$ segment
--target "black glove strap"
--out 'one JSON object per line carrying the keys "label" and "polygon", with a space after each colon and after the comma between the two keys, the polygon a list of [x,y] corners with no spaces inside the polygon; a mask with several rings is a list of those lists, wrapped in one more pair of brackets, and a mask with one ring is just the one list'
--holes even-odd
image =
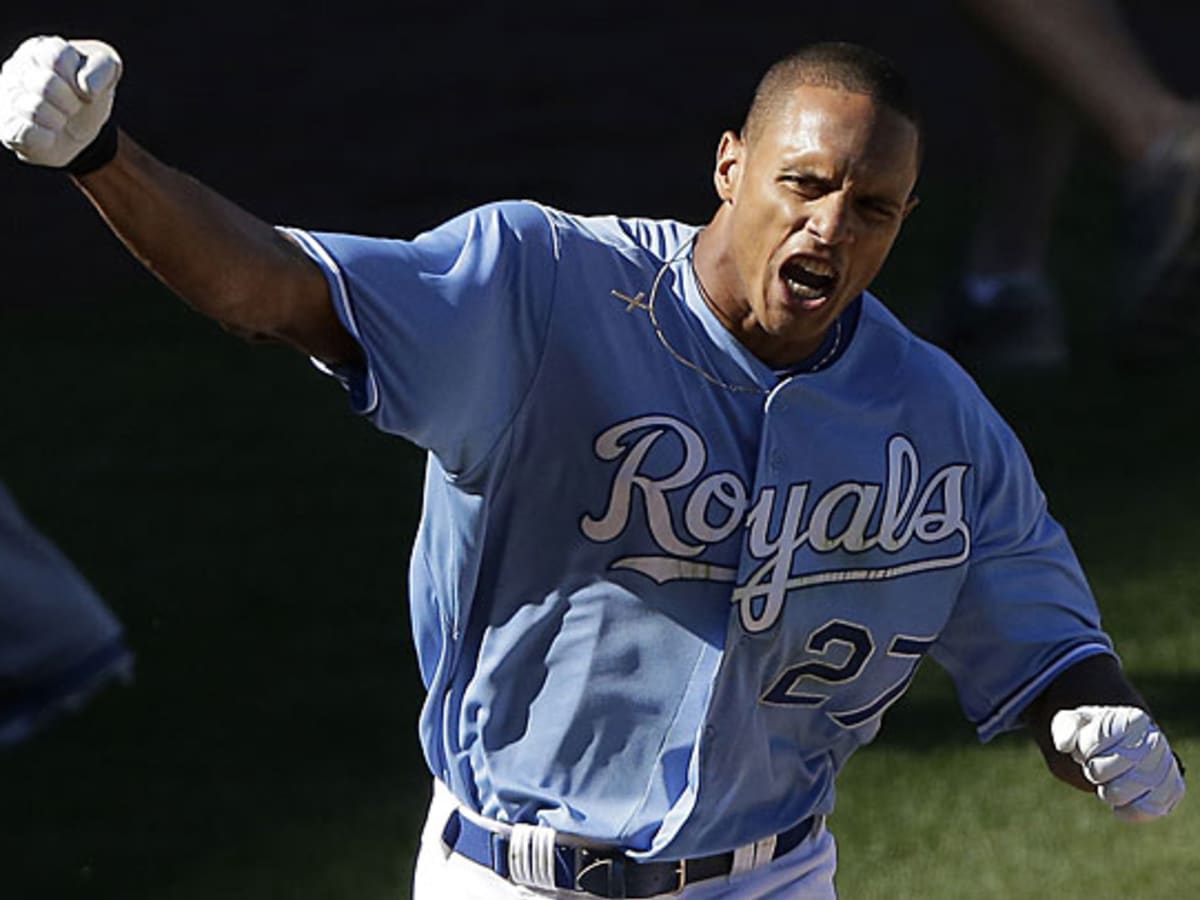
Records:
{"label": "black glove strap", "polygon": [[104,166],[115,157],[118,146],[118,129],[111,116],[104,124],[94,140],[89,144],[62,169],[66,172],[77,177],[91,173]]}

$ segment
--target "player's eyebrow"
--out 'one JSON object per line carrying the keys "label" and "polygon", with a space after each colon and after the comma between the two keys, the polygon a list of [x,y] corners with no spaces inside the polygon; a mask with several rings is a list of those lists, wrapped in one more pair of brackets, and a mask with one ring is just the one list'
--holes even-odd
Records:
{"label": "player's eyebrow", "polygon": [[838,183],[839,179],[830,173],[803,166],[783,166],[780,171],[781,177],[791,177],[800,178],[808,182],[831,186]]}
{"label": "player's eyebrow", "polygon": [[859,201],[864,204],[876,207],[891,212],[896,212],[903,208],[903,201],[895,198],[889,195],[871,192],[859,195]]}
{"label": "player's eyebrow", "polygon": [[838,178],[827,170],[822,170],[806,164],[785,164],[781,166],[777,176],[777,180],[789,180],[801,182],[806,186],[819,189],[823,192],[829,192],[837,189],[840,183]]}
{"label": "player's eyebrow", "polygon": [[836,168],[830,161],[810,152],[803,152],[783,156],[779,163],[780,172],[788,172],[833,180],[837,175]]}

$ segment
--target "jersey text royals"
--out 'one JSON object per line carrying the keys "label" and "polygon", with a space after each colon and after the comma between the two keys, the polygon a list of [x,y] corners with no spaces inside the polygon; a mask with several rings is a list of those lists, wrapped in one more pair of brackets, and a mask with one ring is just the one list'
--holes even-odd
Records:
{"label": "jersey text royals", "polygon": [[[815,495],[809,482],[791,484],[784,493],[774,485],[761,487],[756,497],[737,474],[726,470],[703,475],[709,454],[697,430],[671,415],[648,415],[621,422],[605,430],[595,441],[594,451],[601,461],[619,463],[610,486],[607,508],[599,518],[584,514],[579,525],[584,535],[597,543],[615,540],[627,529],[635,502],[640,500],[651,536],[662,555],[621,556],[611,566],[636,571],[659,582],[690,579],[736,583],[738,570],[701,560],[708,546],[723,541],[741,527],[747,529],[746,551],[755,563],[750,572],[733,590],[731,601],[739,605],[741,625],[750,633],[768,630],[778,621],[788,591],[829,583],[880,580],[962,564],[970,554],[971,534],[965,515],[964,482],[969,466],[960,463],[944,465],[925,478],[916,448],[906,435],[893,435],[882,450],[887,459],[884,482],[845,480]],[[916,544],[920,551],[890,565],[793,571],[795,553],[806,546],[819,555],[839,550],[858,555],[876,547],[898,557]],[[675,470],[654,476],[645,470],[645,461],[660,442],[674,442],[681,450]],[[677,497],[682,509],[681,530],[673,522],[670,500]],[[778,503],[784,503],[779,528],[772,534]]]}

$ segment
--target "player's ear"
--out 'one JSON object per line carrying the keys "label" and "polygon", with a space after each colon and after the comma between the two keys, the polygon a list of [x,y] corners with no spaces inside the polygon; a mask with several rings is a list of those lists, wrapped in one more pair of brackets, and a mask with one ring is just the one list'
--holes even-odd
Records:
{"label": "player's ear", "polygon": [[718,143],[714,173],[714,184],[718,195],[723,202],[732,202],[741,176],[745,151],[745,142],[735,132],[726,130]]}

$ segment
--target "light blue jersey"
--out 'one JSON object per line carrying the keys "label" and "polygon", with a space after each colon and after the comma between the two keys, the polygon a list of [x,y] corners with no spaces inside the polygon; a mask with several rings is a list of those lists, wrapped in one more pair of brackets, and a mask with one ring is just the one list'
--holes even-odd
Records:
{"label": "light blue jersey", "polygon": [[62,554],[27,522],[4,487],[0,484],[0,748],[21,741],[60,712],[77,707],[88,696],[113,677],[129,678],[133,660],[126,646],[122,628],[89,585]]}
{"label": "light blue jersey", "polygon": [[853,751],[874,737],[885,709],[900,696],[927,653],[947,669],[982,740],[1017,725],[1022,708],[1063,669],[1092,654],[1112,652],[1079,566],[1060,527],[1051,519],[1022,447],[968,377],[945,355],[917,339],[868,294],[845,315],[811,368],[781,379],[732,338],[705,305],[689,262],[695,228],[671,222],[574,217],[530,203],[500,203],[471,212],[409,242],[290,231],[325,270],[341,319],[366,352],[366,371],[340,372],[357,407],[379,427],[429,449],[425,504],[411,566],[412,619],[427,696],[420,733],[430,767],[466,805],[500,821],[536,822],[652,857],[699,856],[741,846],[833,808],[835,775]]}

